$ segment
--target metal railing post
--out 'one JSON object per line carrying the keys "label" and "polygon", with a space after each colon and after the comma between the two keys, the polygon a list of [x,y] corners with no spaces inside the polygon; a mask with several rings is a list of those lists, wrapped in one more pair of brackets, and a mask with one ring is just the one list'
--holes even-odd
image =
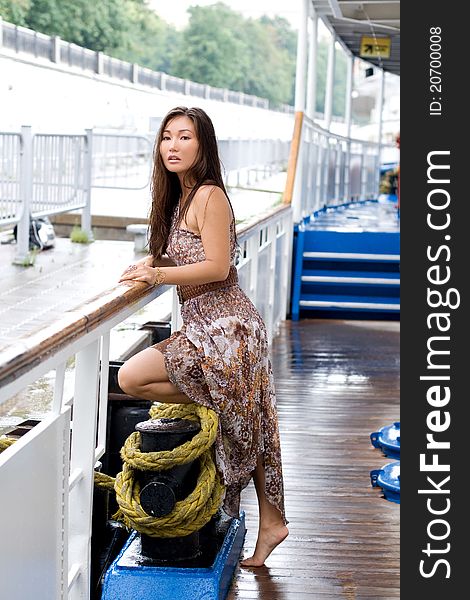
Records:
{"label": "metal railing post", "polygon": [[249,289],[245,291],[253,303],[256,304],[257,291],[258,273],[259,245],[259,229],[255,235],[251,236],[248,241],[248,255],[251,261],[250,274],[249,285]]}
{"label": "metal railing post", "polygon": [[380,191],[380,187],[381,175],[380,171],[382,148],[383,115],[384,101],[385,77],[385,72],[383,69],[381,72],[380,87],[377,111],[378,111],[378,148],[377,157],[378,169],[377,167],[378,177],[376,183],[376,197],[378,198]]}
{"label": "metal railing post", "polygon": [[91,224],[91,199],[92,177],[93,149],[93,129],[86,129],[85,156],[84,168],[85,172],[85,176],[84,187],[86,203],[82,210],[81,221],[81,227],[83,231],[87,233],[89,241],[93,241],[93,234]]}
{"label": "metal railing post", "polygon": [[20,171],[20,200],[22,204],[21,212],[21,216],[17,225],[17,246],[13,264],[17,265],[28,266],[32,264],[32,256],[29,249],[30,211],[30,206],[33,190],[33,169],[32,130],[31,126],[22,126],[21,130]]}
{"label": "metal railing post", "polygon": [[291,267],[292,263],[293,243],[293,228],[292,213],[287,217],[283,217],[284,236],[281,260],[281,279],[280,288],[282,292],[281,303],[281,318],[286,319],[287,315],[290,311],[291,293],[291,286],[292,272]]}
{"label": "metal railing post", "polygon": [[57,64],[61,62],[60,50],[61,44],[61,38],[58,36],[53,36],[55,37],[51,37],[50,41],[51,45],[51,61]]}
{"label": "metal railing post", "polygon": [[268,294],[265,321],[267,329],[269,344],[272,342],[274,331],[274,298],[275,294],[281,292],[279,287],[280,283],[275,281],[276,269],[276,251],[277,239],[276,222],[272,222],[268,227],[268,240],[270,244],[269,253],[269,258],[268,267],[269,271],[268,282]]}
{"label": "metal railing post", "polygon": [[69,516],[69,536],[70,541],[68,558],[69,576],[69,598],[88,600],[90,596],[90,551],[93,489],[98,399],[100,339],[97,339],[77,353],[76,360],[72,424],[73,432],[80,431],[80,436],[72,435]]}

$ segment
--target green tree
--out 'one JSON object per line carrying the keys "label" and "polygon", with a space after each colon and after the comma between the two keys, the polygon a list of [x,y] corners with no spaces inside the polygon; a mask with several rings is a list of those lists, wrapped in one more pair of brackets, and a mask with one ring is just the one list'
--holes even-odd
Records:
{"label": "green tree", "polygon": [[283,101],[290,104],[294,104],[295,94],[295,78],[297,47],[297,32],[293,30],[290,24],[285,18],[278,16],[272,18],[265,15],[259,19],[261,23],[269,29],[277,48],[284,50],[284,58],[286,62],[285,69],[284,78],[290,82],[290,93],[287,99]]}
{"label": "green tree", "polygon": [[295,46],[295,34],[284,19],[263,17],[257,20],[247,19],[221,2],[207,7],[195,6],[189,9],[190,17],[189,24],[183,33],[181,43],[173,64],[172,73],[178,76],[217,87],[223,87],[267,98],[275,104],[289,102],[292,96],[295,59],[290,53]]}
{"label": "green tree", "polygon": [[136,63],[154,70],[168,72],[171,68],[172,51],[179,43],[179,32],[164,21],[148,7],[145,0],[127,0],[126,7],[127,35],[122,44],[112,51],[112,55],[123,60]]}
{"label": "green tree", "polygon": [[[275,105],[294,102],[297,35],[285,18],[264,16],[255,20],[245,18],[222,2],[209,6],[193,6],[189,9],[190,21],[184,31],[180,32],[161,19],[148,5],[146,0],[13,0],[0,0],[0,15],[6,20],[51,35],[57,35],[67,41],[157,70],[202,83],[248,93],[267,98]],[[343,53],[336,51],[336,61],[333,115],[344,116],[347,61]],[[328,42],[320,40],[318,48],[316,111],[324,111],[325,84],[327,65]]]}
{"label": "green tree", "polygon": [[222,3],[218,3],[209,7],[193,6],[188,9],[190,16],[189,24],[184,31],[172,68],[172,74],[216,87],[227,87],[234,90],[242,90],[244,85],[244,78],[248,65],[245,40],[240,37],[244,24],[244,18]]}
{"label": "green tree", "polygon": [[26,26],[26,17],[30,8],[30,0],[0,0],[0,16],[6,21],[19,25]]}
{"label": "green tree", "polygon": [[27,26],[31,28],[51,36],[58,35],[63,39],[96,51],[110,52],[110,50],[123,45],[126,34],[126,4],[126,0],[101,0],[97,3],[90,0],[31,0],[31,5],[27,17]]}
{"label": "green tree", "polygon": [[347,71],[347,60],[348,60],[343,52],[336,52],[334,87],[333,108],[333,115],[344,117],[345,115],[345,102]]}
{"label": "green tree", "polygon": [[260,21],[249,20],[244,24],[243,35],[246,45],[248,67],[244,79],[244,92],[269,99],[275,106],[289,101],[292,90],[292,67],[287,54],[276,42],[276,33],[271,26],[263,25]]}
{"label": "green tree", "polygon": [[[345,116],[345,111],[346,76],[347,68],[347,60],[343,52],[335,50],[335,70],[333,100],[333,115],[338,116]],[[316,111],[324,113],[324,105],[326,85],[326,79],[329,41],[324,40],[320,40],[318,44],[317,55],[317,80],[316,103]]]}

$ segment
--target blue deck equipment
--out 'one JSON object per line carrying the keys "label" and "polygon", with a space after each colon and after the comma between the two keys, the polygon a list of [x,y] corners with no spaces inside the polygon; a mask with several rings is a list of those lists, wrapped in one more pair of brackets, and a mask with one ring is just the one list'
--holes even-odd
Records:
{"label": "blue deck equipment", "polygon": [[130,536],[124,547],[107,572],[104,580],[102,600],[133,600],[137,599],[154,600],[224,600],[227,595],[235,569],[238,563],[246,532],[244,511],[240,513],[240,519],[233,519],[228,529],[221,547],[212,565],[207,568],[191,568],[154,566],[143,559],[140,549],[140,536],[136,531]]}
{"label": "blue deck equipment", "polygon": [[386,456],[392,458],[400,459],[400,422],[395,422],[391,425],[382,427],[378,432],[374,432],[370,434],[370,438],[372,445],[376,448],[380,448],[385,455]]}
{"label": "blue deck equipment", "polygon": [[367,201],[348,204],[321,210],[304,219],[295,229],[292,298],[292,320],[298,320],[301,310],[315,311],[322,316],[336,316],[347,313],[362,319],[366,313],[398,318],[400,310],[400,234],[397,216],[387,205],[376,201]]}
{"label": "blue deck equipment", "polygon": [[383,490],[385,499],[396,503],[400,503],[400,461],[385,464],[382,469],[372,470],[370,473],[372,487],[381,487]]}

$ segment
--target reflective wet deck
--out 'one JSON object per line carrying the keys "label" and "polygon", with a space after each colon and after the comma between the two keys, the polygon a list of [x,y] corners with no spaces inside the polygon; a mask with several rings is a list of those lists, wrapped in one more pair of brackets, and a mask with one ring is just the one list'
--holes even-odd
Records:
{"label": "reflective wet deck", "polygon": [[[286,508],[291,536],[266,560],[266,567],[258,569],[237,569],[228,600],[242,599],[247,600],[361,599],[388,600],[399,597],[399,505],[384,499],[380,488],[371,488],[369,472],[393,461],[371,446],[369,434],[399,419],[399,322],[319,320],[304,319],[298,322],[285,321],[273,346],[273,359],[281,433],[286,494]],[[242,495],[242,508],[246,511],[248,531],[245,546],[247,555],[253,547],[256,537],[256,497],[251,483]]]}

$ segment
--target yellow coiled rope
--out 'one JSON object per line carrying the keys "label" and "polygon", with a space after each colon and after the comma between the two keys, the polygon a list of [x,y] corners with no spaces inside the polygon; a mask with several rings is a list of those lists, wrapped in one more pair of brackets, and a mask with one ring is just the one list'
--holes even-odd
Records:
{"label": "yellow coiled rope", "polygon": [[[95,486],[111,491],[115,490],[119,509],[113,517],[123,522],[127,526],[153,537],[183,537],[200,529],[210,520],[220,506],[224,489],[215,468],[211,448],[217,435],[218,419],[215,412],[198,404],[153,404],[150,410],[150,418],[183,418],[200,422],[201,430],[189,441],[170,451],[144,453],[140,451],[140,434],[134,431],[127,439],[121,451],[123,462],[123,470],[115,478],[95,471],[94,476]],[[191,462],[199,459],[200,472],[195,489],[183,500],[176,503],[172,512],[165,516],[158,518],[148,515],[140,506],[140,487],[134,476],[136,470],[160,471]],[[0,453],[13,444],[16,440],[7,438],[0,438]]]}
{"label": "yellow coiled rope", "polygon": [[[123,471],[118,473],[114,485],[117,501],[120,507],[114,518],[122,521],[129,527],[153,537],[182,537],[201,529],[211,518],[220,506],[224,488],[220,481],[213,461],[211,448],[217,435],[218,418],[214,411],[196,404],[157,404],[152,406],[150,413],[151,418],[182,418],[200,421],[201,431],[189,441],[170,451],[142,453],[139,447],[139,435],[136,431],[130,435],[121,451],[121,456],[124,462]],[[172,512],[162,517],[156,518],[147,514],[140,505],[140,487],[134,476],[135,470],[158,471],[191,462],[197,458],[200,462],[200,472],[195,489],[183,500],[176,503]]]}
{"label": "yellow coiled rope", "polygon": [[0,438],[0,453],[7,449],[7,448],[13,444],[16,440],[9,438]]}

